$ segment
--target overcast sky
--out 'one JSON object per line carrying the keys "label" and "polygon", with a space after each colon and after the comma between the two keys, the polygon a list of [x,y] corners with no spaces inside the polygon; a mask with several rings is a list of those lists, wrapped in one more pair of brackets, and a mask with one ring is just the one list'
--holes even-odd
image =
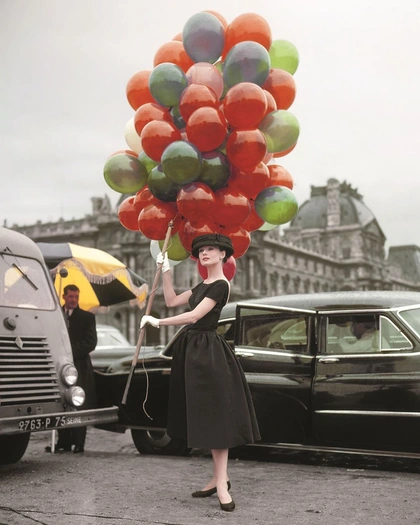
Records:
{"label": "overcast sky", "polygon": [[295,76],[298,96],[289,110],[299,118],[301,133],[296,149],[280,161],[295,179],[295,193],[300,205],[309,198],[311,185],[325,185],[329,177],[349,182],[363,194],[365,203],[375,215],[387,238],[387,245],[420,244],[419,156],[420,152],[420,0],[354,0],[347,2],[332,0],[279,0],[272,2],[241,0],[189,1],[97,0],[0,0],[0,105],[1,109],[0,132],[0,221],[20,225],[81,217],[91,212],[91,197],[109,195],[113,206],[120,196],[106,185],[103,176],[103,166],[107,157],[116,150],[127,148],[124,137],[124,127],[134,112],[127,102],[125,90],[128,81],[136,71],[153,68],[153,57],[158,48],[179,33],[190,16],[204,9],[218,10],[229,22],[243,12],[257,12],[270,23],[273,39],[289,39],[299,50],[300,64]]}

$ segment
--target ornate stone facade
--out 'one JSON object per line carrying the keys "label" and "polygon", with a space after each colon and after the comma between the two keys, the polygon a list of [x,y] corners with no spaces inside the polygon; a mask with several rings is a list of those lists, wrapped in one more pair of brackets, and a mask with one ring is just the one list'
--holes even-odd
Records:
{"label": "ornate stone facade", "polygon": [[[246,254],[237,261],[237,271],[232,283],[231,300],[235,301],[272,295],[343,290],[420,290],[420,249],[416,246],[390,247],[388,259],[385,254],[385,236],[375,218],[363,202],[362,196],[348,183],[330,179],[324,187],[312,187],[310,199],[302,204],[297,214],[288,228],[253,232],[251,244]],[[122,227],[107,197],[93,197],[92,213],[80,219],[47,223],[38,222],[32,226],[12,226],[37,242],[69,242],[99,248],[115,256],[147,280],[151,288],[157,267],[150,253],[150,241],[138,232],[129,231]],[[124,305],[113,307],[108,314],[98,314],[98,321],[118,326],[132,342],[136,341],[140,317],[144,313]],[[180,292],[198,283],[200,279],[195,263],[188,259],[174,267],[174,281],[176,290]],[[160,330],[148,328],[146,340],[147,344],[166,343],[175,331],[175,327],[166,327]],[[160,286],[156,291],[151,314],[160,317],[172,315],[181,311],[166,308]]]}

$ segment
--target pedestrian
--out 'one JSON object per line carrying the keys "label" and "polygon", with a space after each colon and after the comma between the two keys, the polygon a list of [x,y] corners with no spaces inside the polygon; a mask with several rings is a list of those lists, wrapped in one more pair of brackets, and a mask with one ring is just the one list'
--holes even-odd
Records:
{"label": "pedestrian", "polygon": [[[95,381],[93,369],[89,353],[95,349],[97,343],[96,322],[94,314],[84,310],[79,307],[79,299],[80,291],[78,287],[72,283],[64,287],[63,294],[64,303],[63,311],[67,326],[72,350],[74,364],[78,373],[77,385],[83,388],[86,394],[86,398],[82,408],[87,409],[94,408],[96,404]],[[87,428],[85,426],[68,429],[59,429],[56,449],[61,452],[70,452],[74,444],[73,453],[83,453],[85,444]],[[46,451],[51,451],[51,447],[46,447]]]}
{"label": "pedestrian", "polygon": [[251,396],[242,368],[232,348],[216,331],[222,308],[229,299],[230,285],[223,272],[223,265],[234,252],[232,243],[228,236],[216,234],[206,234],[193,239],[192,253],[207,270],[207,278],[192,289],[177,295],[174,290],[168,258],[158,254],[157,263],[162,264],[164,297],[168,307],[178,307],[189,303],[190,311],[171,317],[160,319],[147,315],[143,316],[140,327],[150,324],[155,327],[170,325],[185,325],[175,343],[172,358],[167,431],[171,437],[185,440],[189,447],[210,449],[213,461],[213,476],[204,488],[193,493],[192,497],[207,497],[217,493],[221,509],[225,511],[234,511],[235,504],[229,493],[231,486],[227,472],[229,448],[251,443],[260,439],[259,431]]}

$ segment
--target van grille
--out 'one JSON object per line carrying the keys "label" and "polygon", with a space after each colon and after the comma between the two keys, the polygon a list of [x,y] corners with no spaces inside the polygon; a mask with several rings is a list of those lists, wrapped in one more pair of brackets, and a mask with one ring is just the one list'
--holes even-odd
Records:
{"label": "van grille", "polygon": [[50,349],[46,338],[33,336],[0,336],[0,406],[20,405],[32,403],[41,403],[61,400],[56,371],[52,358]]}

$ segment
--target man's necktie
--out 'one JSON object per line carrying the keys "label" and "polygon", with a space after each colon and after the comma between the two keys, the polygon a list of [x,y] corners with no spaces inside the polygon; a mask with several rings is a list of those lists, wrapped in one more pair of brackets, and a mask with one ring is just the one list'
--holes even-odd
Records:
{"label": "man's necktie", "polygon": [[69,325],[70,315],[68,310],[65,310],[65,319],[67,328],[69,328]]}

